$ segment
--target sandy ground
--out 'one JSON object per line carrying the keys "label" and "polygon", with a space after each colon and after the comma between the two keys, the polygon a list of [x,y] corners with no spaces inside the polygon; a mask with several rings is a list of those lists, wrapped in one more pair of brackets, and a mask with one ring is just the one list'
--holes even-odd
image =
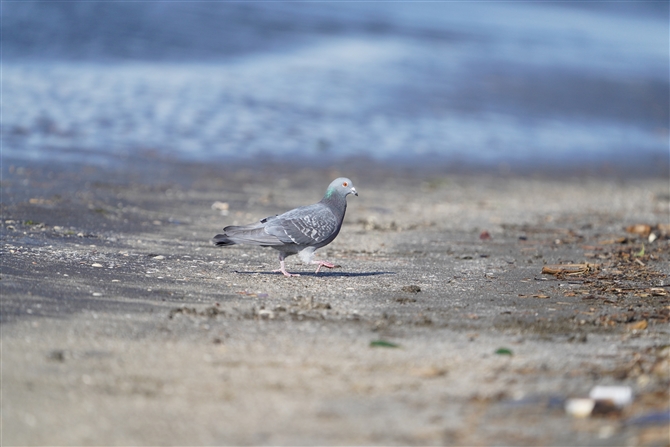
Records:
{"label": "sandy ground", "polygon": [[[389,169],[362,163],[327,169],[196,165],[156,159],[107,167],[4,162],[2,188],[2,445],[212,445],[216,444],[331,445],[668,445],[667,408],[670,379],[669,316],[670,241],[657,229],[657,240],[625,231],[630,224],[668,224],[670,198],[667,178],[466,174]],[[224,249],[211,246],[208,240],[226,224],[245,223],[319,200],[331,178],[351,176],[361,197],[350,197],[346,220],[338,239],[318,253],[342,267],[318,274],[289,257],[288,270],[303,275],[292,279],[269,272],[279,266],[272,249],[237,246]],[[564,413],[565,398],[586,396],[594,385],[629,385],[634,390],[634,403],[622,410],[579,420]],[[566,276],[542,274],[543,266],[561,263],[595,263],[594,271]],[[655,420],[645,425],[634,418],[651,414]]]}

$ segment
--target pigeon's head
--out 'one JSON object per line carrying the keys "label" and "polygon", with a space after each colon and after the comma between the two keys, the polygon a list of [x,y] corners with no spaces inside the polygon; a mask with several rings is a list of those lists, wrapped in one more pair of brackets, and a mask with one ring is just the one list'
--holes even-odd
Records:
{"label": "pigeon's head", "polygon": [[329,186],[326,193],[326,196],[329,197],[334,194],[336,194],[342,197],[345,197],[349,194],[353,194],[359,196],[351,180],[347,178],[342,177],[333,181]]}

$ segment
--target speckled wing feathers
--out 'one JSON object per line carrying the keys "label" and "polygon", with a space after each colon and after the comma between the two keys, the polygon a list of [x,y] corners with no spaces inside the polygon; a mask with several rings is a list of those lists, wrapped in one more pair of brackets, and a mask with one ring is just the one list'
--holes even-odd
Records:
{"label": "speckled wing feathers", "polygon": [[320,203],[312,205],[298,208],[276,217],[267,218],[265,231],[269,234],[288,244],[314,246],[326,241],[334,235],[339,229],[341,223],[330,209],[324,205]]}

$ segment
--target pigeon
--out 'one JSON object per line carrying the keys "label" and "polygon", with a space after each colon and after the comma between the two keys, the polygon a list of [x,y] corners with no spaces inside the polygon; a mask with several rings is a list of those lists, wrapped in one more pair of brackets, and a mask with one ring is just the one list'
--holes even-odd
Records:
{"label": "pigeon", "polygon": [[258,245],[264,247],[271,247],[279,251],[280,269],[272,271],[282,273],[285,277],[300,276],[286,271],[285,264],[285,258],[296,253],[305,264],[317,264],[316,274],[320,272],[321,267],[334,268],[334,264],[321,260],[313,260],[315,250],[325,246],[334,240],[341,229],[347,205],[346,196],[350,194],[359,196],[350,179],[346,178],[339,178],[331,182],[322,200],[315,204],[299,207],[282,214],[264,218],[257,223],[241,226],[228,226],[223,229],[223,233],[215,236],[212,242],[217,246],[226,246],[238,244]]}

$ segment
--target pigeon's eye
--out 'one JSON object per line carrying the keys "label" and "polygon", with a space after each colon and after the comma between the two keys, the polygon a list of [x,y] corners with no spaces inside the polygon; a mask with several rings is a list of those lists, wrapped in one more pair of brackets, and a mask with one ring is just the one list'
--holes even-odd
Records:
{"label": "pigeon's eye", "polygon": [[342,185],[342,186],[347,187],[348,186],[348,182],[344,182]]}

